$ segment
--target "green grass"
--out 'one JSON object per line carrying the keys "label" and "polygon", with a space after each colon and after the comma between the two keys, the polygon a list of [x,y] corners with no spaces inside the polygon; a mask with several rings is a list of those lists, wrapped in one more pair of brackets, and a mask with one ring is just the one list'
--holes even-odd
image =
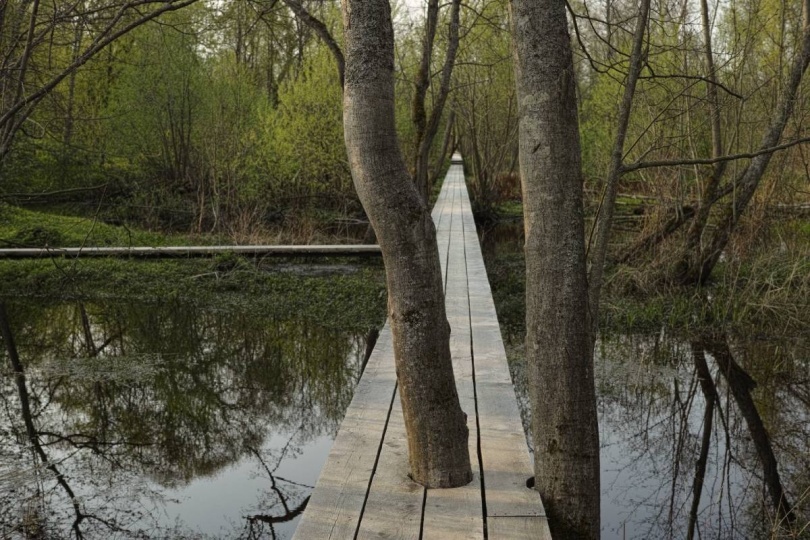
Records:
{"label": "green grass", "polygon": [[213,239],[186,235],[170,235],[151,232],[120,226],[109,225],[92,219],[68,216],[29,210],[0,203],[0,247],[6,248],[19,247],[141,246],[189,245],[194,243],[211,244]]}
{"label": "green grass", "polygon": [[501,203],[496,206],[495,210],[500,220],[504,220],[521,219],[523,216],[523,205],[521,201],[508,200]]}
{"label": "green grass", "polygon": [[[805,241],[804,248],[799,245],[785,252],[776,244],[771,250],[763,249],[742,262],[722,263],[716,268],[710,283],[705,288],[668,286],[642,288],[628,285],[635,283],[634,272],[643,276],[648,269],[609,269],[600,307],[600,331],[608,333],[642,333],[659,331],[663,327],[686,334],[708,328],[767,336],[804,334],[810,322],[810,252]],[[496,252],[495,260],[487,260],[487,269],[504,338],[520,340],[525,333],[525,265],[522,252]]]}
{"label": "green grass", "polygon": [[[309,318],[321,325],[363,329],[381,325],[385,311],[385,285],[380,261],[329,258],[327,262],[303,262],[299,259],[268,259],[259,265],[249,259],[228,252],[208,258],[173,260],[138,260],[125,258],[81,259],[60,256],[23,260],[0,260],[0,299],[84,300],[99,301],[108,298],[154,301],[177,299],[185,302],[213,305],[226,309],[247,308],[268,316]],[[110,225],[88,219],[34,211],[0,204],[0,247],[157,246],[222,243],[218,238],[195,235],[169,235]]]}

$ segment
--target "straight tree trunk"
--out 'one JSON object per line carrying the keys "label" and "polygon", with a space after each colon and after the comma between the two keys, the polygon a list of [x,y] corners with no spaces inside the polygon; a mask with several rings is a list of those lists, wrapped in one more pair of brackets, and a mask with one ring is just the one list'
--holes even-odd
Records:
{"label": "straight tree trunk", "polygon": [[573,63],[564,0],[512,0],[510,4],[519,113],[520,166],[524,204],[526,276],[526,356],[532,412],[532,432],[535,454],[535,486],[544,499],[553,539],[598,539],[600,532],[599,446],[586,272],[583,206],[583,186]]}
{"label": "straight tree trunk", "polygon": [[695,477],[692,490],[693,496],[689,514],[689,519],[687,529],[687,540],[693,540],[695,536],[700,505],[705,478],[709,452],[711,444],[711,439],[715,406],[717,399],[717,390],[706,360],[703,346],[701,342],[691,342],[691,347],[697,375],[705,403],[703,423],[703,429],[698,457],[695,466]]}
{"label": "straight tree trunk", "polygon": [[[708,222],[713,204],[719,190],[728,162],[721,161],[712,165],[712,173],[702,190],[695,215],[687,232],[685,246],[681,262],[675,264],[674,272],[676,276],[690,273],[688,269],[699,264],[702,250],[701,241]],[[704,60],[706,65],[707,89],[706,99],[710,109],[710,115],[712,142],[712,158],[719,158],[724,154],[720,104],[717,92],[717,80],[712,48],[712,30],[710,22],[707,0],[700,0],[703,35],[703,48]]]}
{"label": "straight tree trunk", "polygon": [[353,180],[360,199],[376,232],[385,263],[388,294],[388,311],[393,337],[398,385],[408,438],[411,478],[426,487],[455,487],[469,483],[472,479],[468,446],[468,430],[455,385],[449,347],[449,325],[446,318],[442,279],[434,226],[427,208],[410,178],[399,148],[394,121],[394,36],[388,0],[342,0],[345,41],[344,133]]}

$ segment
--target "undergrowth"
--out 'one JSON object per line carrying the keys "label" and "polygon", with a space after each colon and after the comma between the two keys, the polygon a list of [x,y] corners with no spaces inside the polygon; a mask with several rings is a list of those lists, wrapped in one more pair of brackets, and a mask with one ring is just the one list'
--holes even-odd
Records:
{"label": "undergrowth", "polygon": [[168,235],[140,230],[121,225],[111,225],[92,219],[29,210],[0,203],[0,248],[20,248],[102,246],[149,246],[186,245],[197,243],[209,244],[213,240],[204,238],[194,238],[194,243],[188,235]]}
{"label": "undergrowth", "polygon": [[[709,283],[701,288],[689,286],[662,286],[647,279],[646,269],[626,266],[609,269],[600,307],[600,331],[608,333],[614,332],[627,333],[656,331],[663,327],[687,332],[710,328],[773,336],[805,333],[810,324],[810,237],[791,236],[786,248],[784,243],[747,253],[745,257],[726,261],[718,265]],[[498,254],[486,262],[499,318],[505,337],[521,339],[525,332],[525,263],[522,251]],[[803,228],[790,223],[789,228],[801,233]]]}

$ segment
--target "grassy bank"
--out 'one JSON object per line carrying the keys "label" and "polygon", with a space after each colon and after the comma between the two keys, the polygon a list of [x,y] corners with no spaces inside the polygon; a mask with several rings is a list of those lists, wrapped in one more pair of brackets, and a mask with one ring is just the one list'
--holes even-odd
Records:
{"label": "grassy bank", "polygon": [[205,236],[173,235],[156,233],[123,226],[111,225],[92,219],[31,210],[0,203],[0,247],[69,247],[92,246],[148,246],[189,245],[194,243],[209,244],[215,243],[217,239]]}
{"label": "grassy bank", "polygon": [[[601,309],[601,330],[607,333],[628,333],[657,331],[663,327],[689,332],[705,328],[722,329],[732,332],[758,333],[764,335],[795,335],[803,333],[810,324],[810,224],[801,220],[791,220],[778,223],[742,253],[738,253],[718,265],[709,284],[705,287],[643,286],[648,268],[623,266],[608,268]],[[510,339],[521,339],[525,331],[525,261],[518,242],[504,250],[505,241],[494,233],[498,245],[488,251],[486,263],[503,332]],[[500,211],[512,223],[521,210],[512,204]]]}

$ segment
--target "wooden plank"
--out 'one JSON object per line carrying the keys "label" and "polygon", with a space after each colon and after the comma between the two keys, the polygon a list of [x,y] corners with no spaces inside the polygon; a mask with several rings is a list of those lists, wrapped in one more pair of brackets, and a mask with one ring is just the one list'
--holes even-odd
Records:
{"label": "wooden plank", "polygon": [[[441,267],[442,275],[446,277],[447,262],[450,239],[451,228],[454,220],[454,216],[452,211],[457,197],[457,186],[452,183],[450,171],[449,171],[444,184],[435,208],[433,218],[436,223],[437,246]],[[452,172],[454,167],[450,167]]]}
{"label": "wooden plank", "polygon": [[203,257],[223,253],[232,253],[244,255],[279,256],[380,256],[381,252],[378,245],[237,245],[233,246],[176,246],[154,247],[139,246],[131,247],[92,247],[70,248],[18,248],[0,249],[0,258],[30,258],[53,257],[97,257],[172,258]]}
{"label": "wooden plank", "polygon": [[[421,537],[426,539],[483,538],[485,520],[489,539],[551,539],[539,494],[524,485],[532,470],[489,285],[475,229],[461,165],[454,161],[432,213],[437,232],[437,242],[445,283],[446,310],[451,329],[450,345],[461,408],[467,413],[474,478],[470,485],[450,490],[425,490],[407,479],[407,443],[398,396],[394,396],[395,373],[390,332],[387,324],[362,379],[294,539],[344,538],[376,538],[415,539]],[[481,484],[482,473],[486,491],[487,516],[483,515]],[[479,449],[484,469],[479,471]]]}
{"label": "wooden plank", "polygon": [[409,480],[408,446],[400,399],[397,391],[376,470],[371,486],[357,537],[361,540],[381,538],[401,540],[419,540],[420,534],[425,488]]}
{"label": "wooden plank", "polygon": [[496,517],[488,519],[488,538],[491,540],[551,540],[551,536],[546,517],[529,517],[519,516],[517,517]]}
{"label": "wooden plank", "polygon": [[300,540],[321,539],[341,540],[354,537],[375,465],[381,441],[387,422],[395,388],[395,381],[388,366],[394,356],[390,327],[386,324],[379,337],[342,424],[307,507],[293,537]]}
{"label": "wooden plank", "polygon": [[463,197],[464,216],[471,216],[464,222],[466,246],[473,348],[480,435],[480,448],[486,494],[487,520],[499,516],[546,516],[540,496],[537,492],[526,487],[526,480],[533,475],[533,466],[530,458],[515,396],[490,287],[469,204],[469,198]]}
{"label": "wooden plank", "polygon": [[446,310],[451,329],[450,345],[455,378],[461,406],[468,417],[470,458],[474,476],[470,484],[459,488],[427,491],[423,527],[423,539],[447,539],[458,538],[471,539],[484,537],[484,527],[479,464],[477,457],[477,437],[475,395],[472,374],[472,355],[463,222],[463,208],[461,202],[466,193],[461,166],[454,165],[448,173],[446,181],[455,193],[451,214],[453,222],[448,252],[446,279]]}

